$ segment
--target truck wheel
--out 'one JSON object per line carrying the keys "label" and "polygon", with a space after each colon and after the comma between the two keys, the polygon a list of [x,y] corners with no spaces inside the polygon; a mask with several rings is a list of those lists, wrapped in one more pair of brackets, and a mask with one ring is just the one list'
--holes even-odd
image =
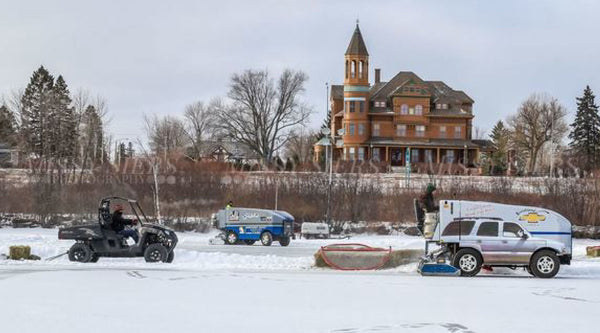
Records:
{"label": "truck wheel", "polygon": [[82,243],[75,243],[70,249],[68,253],[69,260],[72,261],[86,263],[91,261],[93,257],[93,252],[90,247],[86,244]]}
{"label": "truck wheel", "polygon": [[461,276],[465,276],[469,277],[474,276],[478,274],[481,268],[482,264],[482,260],[480,254],[476,251],[472,249],[460,249],[454,257],[453,266],[461,270]]}
{"label": "truck wheel", "polygon": [[145,249],[144,253],[144,257],[146,262],[167,262],[168,256],[168,251],[166,247],[159,243],[153,243],[155,244],[151,244]]}
{"label": "truck wheel", "polygon": [[279,242],[281,246],[285,246],[284,247],[289,245],[291,240],[290,241],[290,237],[281,237],[280,239],[279,237]]}
{"label": "truck wheel", "polygon": [[244,243],[247,245],[252,245],[257,241],[253,240],[244,240]]}
{"label": "truck wheel", "polygon": [[226,236],[225,240],[227,244],[232,245],[236,244],[238,240],[238,237],[236,233],[232,231],[229,231]]}
{"label": "truck wheel", "polygon": [[547,250],[543,250],[538,252],[533,255],[529,266],[531,271],[533,275],[539,278],[551,278],[555,276],[558,272],[560,268],[560,263],[558,258],[554,252]]}
{"label": "truck wheel", "polygon": [[273,238],[270,232],[268,231],[266,231],[261,234],[261,238],[260,239],[263,246],[269,246],[272,244],[273,240]]}
{"label": "truck wheel", "polygon": [[172,263],[174,259],[174,250],[172,250],[168,255],[167,260],[166,262],[168,263]]}

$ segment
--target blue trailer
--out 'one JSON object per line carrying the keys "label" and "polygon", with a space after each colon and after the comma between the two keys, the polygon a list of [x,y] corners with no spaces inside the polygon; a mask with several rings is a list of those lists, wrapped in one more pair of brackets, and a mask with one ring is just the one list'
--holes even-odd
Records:
{"label": "blue trailer", "polygon": [[220,210],[212,217],[214,227],[222,231],[218,237],[222,239],[225,243],[230,245],[237,244],[243,244],[251,245],[260,240],[263,246],[270,246],[273,241],[278,241],[282,247],[289,245],[293,232],[294,219],[292,215],[284,211],[247,208],[229,208]]}

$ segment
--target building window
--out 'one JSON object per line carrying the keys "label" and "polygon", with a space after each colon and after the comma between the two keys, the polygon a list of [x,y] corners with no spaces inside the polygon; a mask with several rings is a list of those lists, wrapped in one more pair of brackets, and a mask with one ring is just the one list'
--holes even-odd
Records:
{"label": "building window", "polygon": [[415,110],[415,114],[418,115],[422,115],[423,113],[423,109],[422,105],[416,105]]}
{"label": "building window", "polygon": [[356,61],[354,60],[352,61],[351,72],[351,78],[355,78],[356,77],[357,65]]}
{"label": "building window", "polygon": [[446,161],[444,162],[449,163],[454,163],[455,158],[455,154],[454,150],[447,150],[446,153],[445,157]]}
{"label": "building window", "polygon": [[407,115],[408,113],[408,105],[406,104],[402,104],[401,107],[401,114],[403,115]]}
{"label": "building window", "polygon": [[372,148],[372,155],[371,159],[374,161],[380,161],[380,148]]}
{"label": "building window", "polygon": [[426,150],[425,151],[425,162],[428,163],[433,163],[433,154],[432,150],[428,149]]}
{"label": "building window", "polygon": [[365,148],[363,147],[359,147],[358,150],[358,160],[363,161],[364,161],[365,155]]}
{"label": "building window", "polygon": [[348,78],[349,68],[349,62],[350,61],[346,60],[345,67],[345,75],[346,79]]}
{"label": "building window", "polygon": [[363,79],[364,65],[364,61],[360,61],[359,64],[359,78]]}
{"label": "building window", "polygon": [[349,155],[348,153],[349,160],[354,160],[355,158],[355,149],[354,147],[350,147],[348,151],[349,151]]}
{"label": "building window", "polygon": [[413,148],[412,150],[411,148],[411,162],[415,163],[419,162],[419,149],[417,149]]}
{"label": "building window", "polygon": [[439,103],[436,104],[436,109],[441,109],[442,107],[443,106]]}
{"label": "building window", "polygon": [[365,104],[365,102],[363,101],[359,101],[359,112],[362,112],[360,113],[364,112]]}
{"label": "building window", "polygon": [[349,104],[349,112],[355,112],[355,103],[354,101],[350,101]]}
{"label": "building window", "polygon": [[419,137],[424,137],[425,135],[425,126],[421,125],[418,125],[415,127],[416,131],[416,136]]}
{"label": "building window", "polygon": [[349,134],[350,136],[354,136],[355,126],[353,123],[350,123],[349,126]]}
{"label": "building window", "polygon": [[358,125],[358,135],[364,135],[365,129],[365,124],[361,123],[359,124]]}
{"label": "building window", "polygon": [[460,126],[456,126],[454,129],[454,138],[458,138],[458,139],[462,138],[462,128]]}
{"label": "building window", "polygon": [[376,107],[386,107],[386,102],[384,101],[376,101],[375,104]]}
{"label": "building window", "polygon": [[399,124],[401,125],[397,125],[396,130],[396,135],[399,137],[405,137],[406,135],[407,126],[403,124]]}
{"label": "building window", "polygon": [[446,103],[442,104],[442,109],[447,109],[448,108],[448,104],[444,104]]}
{"label": "building window", "polygon": [[440,126],[439,129],[440,138],[446,138],[446,126]]}
{"label": "building window", "polygon": [[409,107],[409,115],[414,115],[415,113],[415,109],[411,107],[410,109]]}
{"label": "building window", "polygon": [[378,137],[379,135],[380,137],[380,124],[378,123],[374,123],[372,127],[372,136]]}

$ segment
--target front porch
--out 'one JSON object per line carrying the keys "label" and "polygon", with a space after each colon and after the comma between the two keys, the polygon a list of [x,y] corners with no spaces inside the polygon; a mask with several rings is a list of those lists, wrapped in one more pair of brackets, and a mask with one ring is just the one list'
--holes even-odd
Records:
{"label": "front porch", "polygon": [[479,161],[479,147],[465,147],[461,148],[455,147],[438,147],[416,146],[348,146],[339,150],[342,156],[343,160],[351,161],[356,160],[361,161],[370,160],[378,162],[386,162],[392,167],[404,167],[408,165],[431,164],[437,165],[442,164],[460,164],[469,168],[476,167]]}

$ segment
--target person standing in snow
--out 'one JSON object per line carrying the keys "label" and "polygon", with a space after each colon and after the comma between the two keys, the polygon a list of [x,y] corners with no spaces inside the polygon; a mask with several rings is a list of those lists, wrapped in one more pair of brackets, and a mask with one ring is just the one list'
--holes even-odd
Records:
{"label": "person standing in snow", "polygon": [[117,204],[113,213],[112,216],[111,228],[116,232],[126,238],[130,237],[137,243],[139,239],[139,236],[136,230],[132,229],[125,229],[126,225],[132,226],[137,224],[137,220],[127,219],[123,217],[123,205]]}
{"label": "person standing in snow", "polygon": [[421,197],[420,199],[421,207],[423,207],[427,213],[439,211],[439,207],[435,204],[435,199],[434,201],[433,193],[436,189],[435,185],[431,183],[429,183],[426,188],[424,193]]}

